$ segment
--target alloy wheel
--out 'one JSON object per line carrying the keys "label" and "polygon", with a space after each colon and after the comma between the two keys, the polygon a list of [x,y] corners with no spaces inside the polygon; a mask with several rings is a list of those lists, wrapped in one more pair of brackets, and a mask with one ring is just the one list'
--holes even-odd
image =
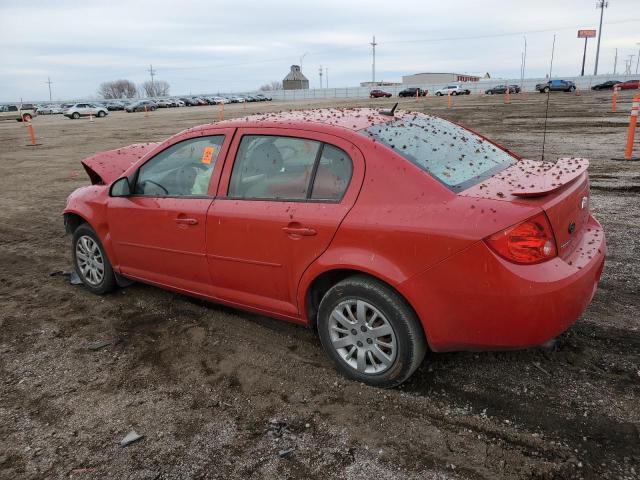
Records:
{"label": "alloy wheel", "polygon": [[353,369],[363,374],[379,374],[391,368],[395,361],[397,355],[398,345],[395,333],[391,324],[383,314],[372,305],[365,301],[357,299],[348,299],[340,303],[333,309],[329,321],[329,332],[332,345],[342,360]]}
{"label": "alloy wheel", "polygon": [[85,281],[91,285],[96,286],[100,285],[104,278],[105,270],[104,258],[96,241],[88,235],[84,235],[79,237],[75,247],[76,261],[79,269]]}

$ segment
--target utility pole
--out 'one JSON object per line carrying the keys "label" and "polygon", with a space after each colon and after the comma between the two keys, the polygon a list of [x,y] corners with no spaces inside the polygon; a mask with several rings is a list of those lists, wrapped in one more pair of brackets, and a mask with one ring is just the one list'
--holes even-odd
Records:
{"label": "utility pole", "polygon": [[322,65],[320,65],[319,70],[319,81],[320,89],[322,89],[323,85],[322,77],[323,73],[323,69]]}
{"label": "utility pole", "polygon": [[153,96],[155,96],[156,91],[155,93],[154,76],[156,75],[156,71],[153,69],[152,65],[150,65],[149,74],[150,72],[152,91]]}
{"label": "utility pole", "polygon": [[302,73],[302,66],[304,57],[309,53],[307,52],[306,52],[300,56],[300,70]]}
{"label": "utility pole", "polygon": [[616,75],[617,65],[618,54],[618,50],[616,47],[615,51],[614,64],[613,75]]}
{"label": "utility pole", "polygon": [[628,60],[624,62],[626,63],[625,75],[631,75],[631,70],[633,58],[635,57],[635,54],[632,54],[628,55]]}
{"label": "utility pole", "polygon": [[[639,47],[637,58],[637,62],[635,72],[636,76],[637,75],[639,70],[640,64],[640,49]],[[640,46],[640,42],[638,42],[635,44]]]}
{"label": "utility pole", "polygon": [[329,84],[328,79],[329,81],[328,72],[328,67],[325,67],[325,78],[326,86],[327,90],[329,88]]}
{"label": "utility pole", "polygon": [[373,57],[372,66],[372,84],[376,85],[375,84],[375,66],[376,68],[375,61],[375,49],[377,45],[376,41],[375,40],[375,36],[374,34],[373,39],[373,40],[370,44],[372,47],[372,59]]}
{"label": "utility pole", "polygon": [[608,7],[608,0],[597,0],[596,4],[596,8],[601,8],[599,28],[598,33],[598,37],[596,55],[595,62],[594,75],[597,75],[598,71],[598,66],[600,47],[602,32],[603,17],[604,9]]}
{"label": "utility pole", "polygon": [[527,41],[526,36],[523,36],[524,40],[524,50],[521,56],[521,83],[520,88],[523,89],[523,86],[525,74],[526,57],[527,51]]}
{"label": "utility pole", "polygon": [[51,103],[52,99],[51,84],[53,83],[50,79],[50,77],[48,77],[48,81],[44,83],[48,84],[49,94],[49,98]]}

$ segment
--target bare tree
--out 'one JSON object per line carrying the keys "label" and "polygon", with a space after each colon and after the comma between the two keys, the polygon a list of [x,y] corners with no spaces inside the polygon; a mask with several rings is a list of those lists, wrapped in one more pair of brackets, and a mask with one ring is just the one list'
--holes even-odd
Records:
{"label": "bare tree", "polygon": [[158,81],[148,81],[144,82],[141,86],[141,90],[143,90],[147,97],[158,97],[167,96],[169,93],[170,87],[169,83],[165,81],[160,80]]}
{"label": "bare tree", "polygon": [[135,84],[132,81],[124,79],[123,79],[101,83],[98,91],[98,95],[105,99],[110,99],[131,98],[135,97],[137,92]]}
{"label": "bare tree", "polygon": [[271,81],[270,83],[262,85],[259,90],[262,91],[269,91],[282,90],[283,86],[281,81]]}

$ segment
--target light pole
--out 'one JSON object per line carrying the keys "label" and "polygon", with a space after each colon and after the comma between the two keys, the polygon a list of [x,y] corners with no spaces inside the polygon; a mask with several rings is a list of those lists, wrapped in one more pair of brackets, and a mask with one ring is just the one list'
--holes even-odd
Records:
{"label": "light pole", "polygon": [[46,83],[48,84],[49,94],[49,98],[51,103],[52,99],[51,84],[53,83],[50,79],[50,77],[48,77],[48,79]]}
{"label": "light pole", "polygon": [[[635,72],[635,74],[638,74],[640,63],[640,47],[638,51],[637,62]],[[635,43],[640,46],[640,42]]]}
{"label": "light pole", "polygon": [[374,34],[373,39],[373,40],[370,44],[372,47],[372,60],[373,58],[372,65],[372,84],[375,85],[375,49],[377,45],[376,41],[375,40],[375,36]]}
{"label": "light pole", "polygon": [[302,66],[304,57],[309,53],[307,52],[305,52],[305,53],[301,55],[300,60],[300,70],[302,73]]}
{"label": "light pole", "polygon": [[597,75],[601,39],[602,35],[602,29],[603,17],[604,9],[608,7],[608,0],[597,0],[596,7],[601,9],[599,26],[598,35],[597,47],[596,54],[594,71],[594,75]]}
{"label": "light pole", "polygon": [[527,35],[523,36],[524,40],[524,52],[522,53],[521,74],[521,83],[520,87],[522,91],[523,88],[523,84],[525,75],[526,62],[527,46],[527,40],[526,36]]}

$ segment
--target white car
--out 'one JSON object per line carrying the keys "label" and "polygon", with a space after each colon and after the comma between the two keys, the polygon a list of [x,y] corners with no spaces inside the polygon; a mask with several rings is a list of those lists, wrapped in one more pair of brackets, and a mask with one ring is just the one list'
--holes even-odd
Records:
{"label": "white car", "polygon": [[77,103],[72,105],[64,111],[64,116],[65,116],[71,119],[77,119],[83,116],[89,116],[91,115],[102,118],[108,115],[108,111],[106,107],[96,105],[92,103]]}
{"label": "white car", "polygon": [[61,113],[61,110],[59,106],[53,105],[38,105],[36,109],[37,113],[40,115],[47,115]]}
{"label": "white car", "polygon": [[446,95],[469,95],[471,90],[463,88],[459,85],[449,85],[441,89],[435,91],[435,95],[439,96]]}
{"label": "white car", "polygon": [[232,96],[231,98],[231,102],[234,103],[243,103],[247,100],[243,97],[239,96]]}
{"label": "white car", "polygon": [[216,105],[217,104],[226,104],[230,103],[230,100],[226,98],[219,96],[214,96],[212,98]]}

